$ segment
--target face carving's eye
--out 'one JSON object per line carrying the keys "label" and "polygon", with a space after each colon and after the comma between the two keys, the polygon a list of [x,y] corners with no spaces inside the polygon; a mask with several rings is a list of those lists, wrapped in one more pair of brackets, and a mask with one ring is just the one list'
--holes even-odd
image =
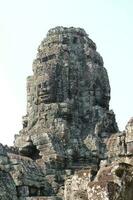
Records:
{"label": "face carving's eye", "polygon": [[48,81],[46,81],[42,83],[42,86],[43,88],[48,87]]}

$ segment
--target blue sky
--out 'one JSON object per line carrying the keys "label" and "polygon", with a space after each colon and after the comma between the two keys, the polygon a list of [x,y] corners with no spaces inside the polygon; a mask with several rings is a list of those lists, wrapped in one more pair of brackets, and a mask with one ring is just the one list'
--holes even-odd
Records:
{"label": "blue sky", "polygon": [[113,109],[116,115],[116,119],[121,130],[123,130],[129,118],[133,116],[132,104],[133,100],[133,94],[132,90],[133,82],[133,34],[133,0],[11,0],[0,0],[0,79],[0,89],[1,93],[0,102],[0,121],[1,127],[0,142],[11,145],[13,141],[14,135],[18,133],[21,128],[21,118],[26,112],[26,77],[32,73],[32,62],[36,55],[38,46],[50,28],[61,25],[64,26],[71,26],[84,28],[89,35],[89,36],[97,45],[97,50],[102,56],[104,60],[104,65],[108,71],[111,87],[111,96],[110,109]]}

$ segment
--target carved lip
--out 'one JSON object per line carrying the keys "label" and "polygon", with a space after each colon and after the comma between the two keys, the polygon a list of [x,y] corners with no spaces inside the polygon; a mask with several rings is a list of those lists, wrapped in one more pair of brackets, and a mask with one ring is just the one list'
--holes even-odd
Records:
{"label": "carved lip", "polygon": [[49,95],[40,95],[40,96],[42,99],[45,98],[49,98]]}
{"label": "carved lip", "polygon": [[41,96],[48,96],[49,94],[48,90],[46,91],[40,91],[38,95]]}
{"label": "carved lip", "polygon": [[38,95],[41,99],[48,98],[49,98],[49,93],[44,92],[40,92]]}
{"label": "carved lip", "polygon": [[50,99],[49,95],[46,95],[42,94],[44,95],[39,95],[40,97],[40,101],[43,102],[48,102]]}

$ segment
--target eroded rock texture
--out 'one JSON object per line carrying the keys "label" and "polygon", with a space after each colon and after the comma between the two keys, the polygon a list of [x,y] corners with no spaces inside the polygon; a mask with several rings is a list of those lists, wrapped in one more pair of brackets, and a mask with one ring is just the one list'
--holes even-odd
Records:
{"label": "eroded rock texture", "polygon": [[33,151],[36,160],[40,155],[45,162],[47,161],[54,160],[59,164],[61,160],[66,165],[72,166],[83,161],[84,164],[97,164],[101,158],[105,158],[105,140],[113,133],[118,131],[113,112],[109,111],[110,87],[106,70],[103,66],[103,61],[101,56],[96,50],[96,46],[95,44],[82,29],[58,27],[49,31],[46,38],[42,42],[38,49],[37,57],[33,63],[33,76],[28,77],[27,82],[27,115],[25,116],[23,121],[24,127],[19,136],[16,137],[15,144],[19,149],[22,154],[33,158]]}
{"label": "eroded rock texture", "polygon": [[1,166],[2,174],[7,173],[6,175],[11,177],[9,183],[14,184],[11,191],[12,197],[5,197],[2,199],[25,200],[95,200],[132,200],[133,194],[132,185],[133,187],[133,156],[133,118],[129,121],[124,132],[120,133],[119,132],[113,111],[109,110],[110,88],[107,72],[104,66],[102,57],[96,50],[96,45],[88,36],[84,30],[79,28],[72,28],[56,27],[48,32],[47,36],[39,46],[37,56],[33,63],[33,75],[27,78],[27,113],[23,118],[23,128],[18,135],[15,136],[14,147],[10,148],[2,146],[6,153],[6,157],[0,157],[3,164]]}

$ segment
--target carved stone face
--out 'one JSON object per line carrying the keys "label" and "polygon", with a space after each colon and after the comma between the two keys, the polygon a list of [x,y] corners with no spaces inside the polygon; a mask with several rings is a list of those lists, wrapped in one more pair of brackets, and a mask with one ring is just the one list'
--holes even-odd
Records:
{"label": "carved stone face", "polygon": [[97,105],[108,108],[109,106],[110,94],[108,93],[103,92],[100,88],[100,87],[96,89],[95,92],[95,99],[96,105]]}
{"label": "carved stone face", "polygon": [[37,86],[36,84],[37,92],[38,104],[43,103],[47,103],[51,102],[51,91],[50,80],[48,74],[46,74],[42,77],[38,77],[37,84],[36,82]]}

